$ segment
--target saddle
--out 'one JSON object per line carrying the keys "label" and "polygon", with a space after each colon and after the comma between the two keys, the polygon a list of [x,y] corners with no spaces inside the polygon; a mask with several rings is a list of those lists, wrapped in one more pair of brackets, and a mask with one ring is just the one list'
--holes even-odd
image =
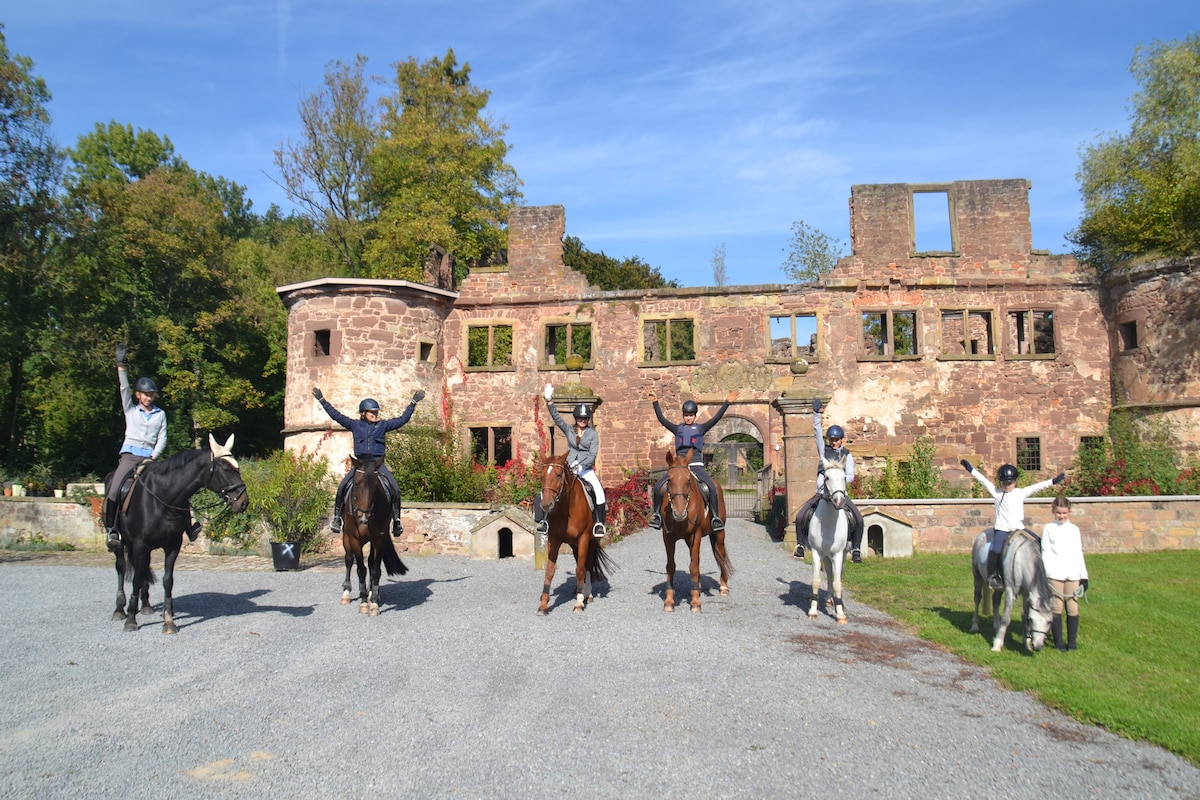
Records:
{"label": "saddle", "polygon": [[123,514],[127,513],[129,508],[133,488],[135,484],[140,478],[142,473],[151,461],[151,459],[143,459],[124,478],[118,490],[118,505],[119,511]]}

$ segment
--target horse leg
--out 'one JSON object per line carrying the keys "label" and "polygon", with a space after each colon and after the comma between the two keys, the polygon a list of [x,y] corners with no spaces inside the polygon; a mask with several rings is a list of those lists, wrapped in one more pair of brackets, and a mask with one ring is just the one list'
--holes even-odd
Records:
{"label": "horse leg", "polygon": [[690,543],[690,562],[689,569],[691,580],[691,588],[690,605],[692,613],[701,612],[701,599],[700,599],[702,584],[700,569],[701,534],[695,532]]}
{"label": "horse leg", "polygon": [[150,552],[148,548],[140,543],[130,548],[129,555],[130,559],[133,563],[133,575],[132,588],[125,615],[124,630],[129,631],[138,631],[137,615],[139,600],[144,591],[148,588]]}
{"label": "horse leg", "polygon": [[974,611],[971,623],[970,632],[976,633],[980,632],[979,621],[980,606],[985,596],[983,589],[983,581],[981,580],[977,570],[973,566],[974,590]]}
{"label": "horse leg", "polygon": [[1007,628],[1010,623],[1012,606],[1014,598],[1012,593],[1007,587],[1003,592],[1003,599],[996,604],[996,610],[1001,612],[993,617],[995,630],[992,648],[993,653],[1002,651]]}
{"label": "horse leg", "polygon": [[844,550],[839,549],[829,561],[829,570],[828,579],[832,592],[834,615],[838,625],[847,624],[847,618],[845,612],[842,595],[842,577],[844,558]]}
{"label": "horse leg", "polygon": [[590,528],[585,528],[584,534],[580,538],[580,543],[574,551],[576,559],[576,601],[572,611],[579,613],[583,611],[588,597],[585,588],[587,577],[587,558],[589,550],[592,545]]}
{"label": "horse leg", "polygon": [[547,616],[550,590],[556,569],[556,561],[562,543],[555,537],[551,537],[547,548],[547,561],[544,573],[544,580],[537,616]]}
{"label": "horse leg", "polygon": [[125,547],[121,546],[114,551],[115,559],[115,567],[118,579],[118,588],[116,598],[116,607],[112,615],[112,620],[124,620],[125,616],[125,607],[127,600],[125,589],[125,582],[126,568],[127,564]]}
{"label": "horse leg", "polygon": [[342,587],[343,591],[340,602],[343,605],[348,605],[352,599],[351,590],[352,586],[351,579],[351,572],[354,561],[354,554],[348,537],[343,535],[343,544],[345,556],[345,575]]}
{"label": "horse leg", "polygon": [[813,560],[813,575],[811,583],[811,597],[810,608],[808,614],[810,620],[816,620],[818,616],[819,601],[821,580],[821,573],[823,564],[828,558],[821,554],[819,550],[812,548]]}
{"label": "horse leg", "polygon": [[720,595],[726,598],[729,594],[728,580],[729,576],[729,563],[727,551],[725,545],[725,531],[721,530],[712,534],[710,540],[711,545],[714,557],[718,564],[720,571]]}
{"label": "horse leg", "polygon": [[360,613],[368,613],[369,609],[369,604],[368,595],[369,589],[367,567],[361,543],[356,543],[356,551],[355,556],[359,590]]}
{"label": "horse leg", "polygon": [[180,551],[181,541],[180,545],[171,550],[164,550],[164,572],[162,582],[164,595],[163,608],[163,634],[174,634],[179,631],[173,620],[173,569]]}
{"label": "horse leg", "polygon": [[[375,617],[380,614],[379,603],[380,599],[381,566],[382,556],[374,540],[370,545],[369,564],[370,587],[368,609],[368,616]],[[384,531],[380,536],[387,536],[389,531]]]}
{"label": "horse leg", "polygon": [[663,537],[667,555],[666,574],[666,586],[664,604],[664,612],[671,612],[675,611],[674,578],[676,566],[675,561],[675,542],[665,531]]}

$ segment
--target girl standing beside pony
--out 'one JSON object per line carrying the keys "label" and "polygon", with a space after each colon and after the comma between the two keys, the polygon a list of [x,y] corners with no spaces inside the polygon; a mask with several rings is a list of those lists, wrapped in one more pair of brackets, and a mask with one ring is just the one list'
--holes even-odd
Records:
{"label": "girl standing beside pony", "polygon": [[[1051,629],[1056,649],[1061,651],[1076,650],[1078,623],[1078,594],[1088,589],[1088,575],[1082,550],[1081,535],[1079,528],[1069,520],[1071,502],[1064,496],[1057,496],[1052,503],[1053,521],[1046,524],[1042,532],[1042,554],[1044,566],[1053,592]],[[1067,639],[1063,640],[1063,616],[1064,606],[1067,614]]]}

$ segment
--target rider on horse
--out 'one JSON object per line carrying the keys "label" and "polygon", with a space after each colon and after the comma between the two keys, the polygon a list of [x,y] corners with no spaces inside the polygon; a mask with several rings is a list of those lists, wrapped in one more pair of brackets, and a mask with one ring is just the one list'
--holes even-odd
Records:
{"label": "rider on horse", "polygon": [[[119,452],[119,462],[111,477],[104,505],[105,526],[107,533],[107,546],[111,549],[119,548],[122,542],[116,526],[122,484],[131,472],[146,459],[156,460],[167,444],[167,425],[165,412],[154,404],[158,390],[153,380],[144,376],[137,380],[131,392],[125,364],[126,346],[119,343],[115,349],[120,392],[125,422],[125,436]],[[188,531],[189,540],[194,541],[199,532],[199,524],[192,524]]]}
{"label": "rider on horse", "polygon": [[[386,454],[385,433],[399,428],[407,423],[425,394],[422,389],[415,392],[412,400],[401,416],[381,421],[379,417],[380,409],[379,403],[371,398],[363,399],[359,405],[360,419],[353,420],[340,412],[327,401],[319,388],[314,387],[312,393],[330,417],[352,433],[354,456],[359,459],[379,459],[377,473],[384,482],[391,497],[393,522],[392,536],[399,537],[403,532],[400,515],[400,491],[396,479],[382,460]],[[347,491],[353,480],[353,469],[350,469],[337,488],[334,514],[331,524],[331,530],[336,533],[341,532],[343,523],[342,518]]]}
{"label": "rider on horse", "polygon": [[[821,398],[814,398],[812,402],[815,437],[819,456],[823,457],[818,466],[817,491],[800,509],[796,517],[797,546],[793,556],[801,559],[804,555],[804,536],[816,504],[822,495],[825,483],[824,462],[843,459],[847,486],[854,482],[855,476],[855,459],[844,446],[845,432],[841,426],[832,424],[824,436],[825,441],[822,445]],[[861,563],[861,544],[864,526],[863,517],[851,499],[846,496],[846,507],[852,519],[850,538],[852,548],[851,559],[854,563]]]}
{"label": "rider on horse", "polygon": [[[677,455],[692,449],[693,460],[689,465],[693,473],[708,489],[708,504],[713,532],[724,530],[725,524],[718,514],[718,495],[714,481],[705,468],[703,462],[704,434],[720,420],[738,394],[736,390],[729,394],[724,403],[710,419],[701,425],[696,423],[698,407],[694,400],[685,401],[682,406],[683,423],[675,423],[668,420],[662,412],[655,392],[651,389],[649,396],[653,403],[653,408],[660,423],[675,434],[674,442]],[[662,494],[667,478],[665,473],[655,486],[653,496],[653,515],[649,523],[650,527],[658,529],[662,526],[661,510]]]}
{"label": "rider on horse", "polygon": [[997,490],[990,480],[971,465],[965,458],[959,462],[995,499],[994,531],[988,555],[988,584],[994,591],[1005,588],[1001,569],[1001,560],[1004,546],[1010,534],[1016,531],[1025,530],[1024,499],[1064,480],[1066,476],[1061,472],[1052,479],[1042,481],[1023,488],[1016,488],[1018,473],[1016,466],[1005,463],[998,469],[997,478],[1001,488]]}
{"label": "rider on horse", "polygon": [[[597,431],[590,424],[593,413],[587,404],[579,403],[573,408],[574,426],[569,426],[552,402],[553,386],[546,383],[544,395],[551,418],[566,437],[568,448],[566,463],[578,477],[591,487],[594,497],[592,536],[601,540],[606,534],[606,496],[594,468],[599,452],[599,439]],[[548,532],[548,523],[539,503],[535,504],[534,515],[540,534]]]}

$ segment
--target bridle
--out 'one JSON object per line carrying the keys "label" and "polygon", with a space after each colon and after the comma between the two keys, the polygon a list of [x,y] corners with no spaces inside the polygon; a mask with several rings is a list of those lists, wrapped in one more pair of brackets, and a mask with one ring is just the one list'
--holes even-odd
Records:
{"label": "bridle", "polygon": [[577,479],[575,472],[567,468],[565,462],[552,461],[544,463],[545,471],[542,484],[544,497],[546,490],[547,480],[556,468],[563,471],[563,476],[551,500],[548,504],[543,500],[542,504],[544,512],[548,514],[554,509],[573,479]]}
{"label": "bridle", "polygon": [[[357,481],[353,481],[348,491],[350,504],[350,511],[356,520],[362,517],[369,517],[370,508],[363,509],[358,505],[357,486]],[[376,469],[374,476],[380,489],[383,485],[382,476]],[[355,467],[355,474],[366,474],[366,470],[361,467]],[[374,496],[372,496],[372,504],[374,501]]]}
{"label": "bridle", "polygon": [[[668,466],[668,475],[673,470],[684,470],[688,477],[686,483],[688,489],[684,492],[670,492],[670,480],[668,476],[667,488],[667,493],[668,507],[674,509],[674,502],[676,498],[682,498],[685,508],[690,508],[690,500],[693,487],[699,483],[691,469],[691,465],[687,463],[682,464],[672,464]],[[672,511],[672,519],[675,513]]]}

